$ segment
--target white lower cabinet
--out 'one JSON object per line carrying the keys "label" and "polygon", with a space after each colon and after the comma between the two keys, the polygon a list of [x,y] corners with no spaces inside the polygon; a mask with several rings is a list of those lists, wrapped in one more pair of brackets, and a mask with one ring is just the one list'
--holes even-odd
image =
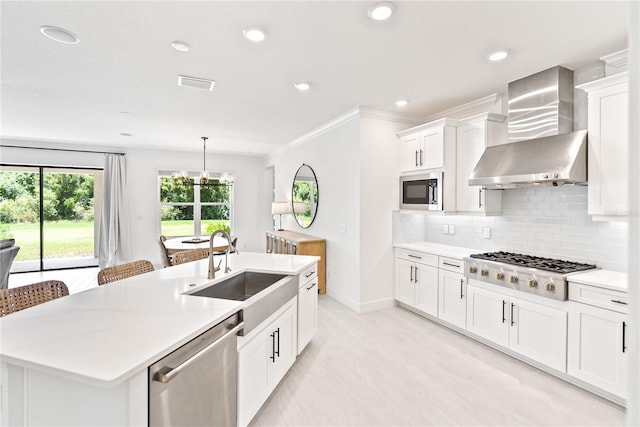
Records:
{"label": "white lower cabinet", "polygon": [[296,342],[297,326],[297,297],[295,297],[246,337],[239,337],[238,344],[238,425],[243,426],[248,424],[295,361],[297,350]]}
{"label": "white lower cabinet", "polygon": [[404,259],[396,258],[395,299],[430,315],[437,316],[438,312],[438,268],[433,266],[411,261]]}
{"label": "white lower cabinet", "polygon": [[439,292],[438,317],[442,320],[458,327],[464,329],[466,325],[466,280],[463,274],[440,269],[438,282]]}
{"label": "white lower cabinet", "polygon": [[566,372],[567,315],[565,311],[474,286],[467,285],[467,330],[470,332],[535,361],[562,372]]}
{"label": "white lower cabinet", "polygon": [[318,298],[318,286],[317,265],[315,265],[307,271],[299,275],[298,307],[297,354],[300,354],[315,334],[317,330]]}
{"label": "white lower cabinet", "polygon": [[629,315],[580,303],[575,303],[570,307],[569,316],[568,363],[568,374],[622,398],[626,398],[628,351],[626,347],[626,329]]}

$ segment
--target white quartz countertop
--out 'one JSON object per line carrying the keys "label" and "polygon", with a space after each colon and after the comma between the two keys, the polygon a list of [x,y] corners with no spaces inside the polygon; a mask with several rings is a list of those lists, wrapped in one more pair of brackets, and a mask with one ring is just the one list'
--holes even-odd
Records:
{"label": "white quartz countertop", "polygon": [[245,271],[253,271],[291,275],[296,275],[320,259],[315,256],[298,256],[242,252],[228,256],[231,273],[216,272],[216,279],[208,280],[208,260],[204,260],[178,265],[122,280],[58,299],[0,318],[0,359],[5,362],[50,373],[102,387],[110,387],[120,383],[244,307],[244,302],[194,296],[185,294]]}
{"label": "white quartz countertop", "polygon": [[624,292],[628,292],[628,277],[626,273],[607,270],[593,270],[595,271],[590,271],[572,274],[568,279],[569,282],[574,282]]}
{"label": "white quartz countertop", "polygon": [[457,259],[461,259],[475,253],[480,253],[484,251],[473,249],[454,246],[425,242],[414,242],[412,243],[402,243],[394,244],[394,247],[416,251],[435,255],[448,257]]}

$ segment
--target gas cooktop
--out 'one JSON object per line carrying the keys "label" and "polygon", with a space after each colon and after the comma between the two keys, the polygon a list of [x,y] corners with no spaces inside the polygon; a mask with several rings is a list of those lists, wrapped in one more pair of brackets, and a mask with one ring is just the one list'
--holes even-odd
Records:
{"label": "gas cooktop", "polygon": [[568,299],[568,277],[573,273],[598,268],[594,265],[501,251],[487,253],[473,254],[464,259],[465,267],[465,276],[471,279],[511,288],[517,290],[563,301]]}
{"label": "gas cooktop", "polygon": [[525,267],[532,268],[564,274],[593,269],[598,268],[594,265],[555,259],[534,256],[500,251],[501,252],[493,252],[469,255],[470,257],[483,260],[497,262]]}

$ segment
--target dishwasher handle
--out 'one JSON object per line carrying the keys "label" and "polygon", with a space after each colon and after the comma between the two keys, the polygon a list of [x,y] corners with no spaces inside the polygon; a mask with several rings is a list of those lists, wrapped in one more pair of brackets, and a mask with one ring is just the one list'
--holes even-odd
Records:
{"label": "dishwasher handle", "polygon": [[153,376],[153,380],[163,383],[167,383],[173,379],[180,371],[186,368],[200,357],[217,346],[227,338],[239,332],[244,326],[244,322],[240,322],[221,337],[203,349],[199,351],[191,357],[176,367],[172,369],[163,368]]}

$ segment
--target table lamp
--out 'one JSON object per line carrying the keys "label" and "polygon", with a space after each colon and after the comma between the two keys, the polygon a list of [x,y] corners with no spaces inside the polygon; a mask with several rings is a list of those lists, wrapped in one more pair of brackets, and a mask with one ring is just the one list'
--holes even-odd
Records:
{"label": "table lamp", "polygon": [[279,228],[276,229],[279,231],[283,231],[282,224],[282,214],[289,214],[290,212],[289,202],[273,202],[272,205],[272,215],[279,215]]}

